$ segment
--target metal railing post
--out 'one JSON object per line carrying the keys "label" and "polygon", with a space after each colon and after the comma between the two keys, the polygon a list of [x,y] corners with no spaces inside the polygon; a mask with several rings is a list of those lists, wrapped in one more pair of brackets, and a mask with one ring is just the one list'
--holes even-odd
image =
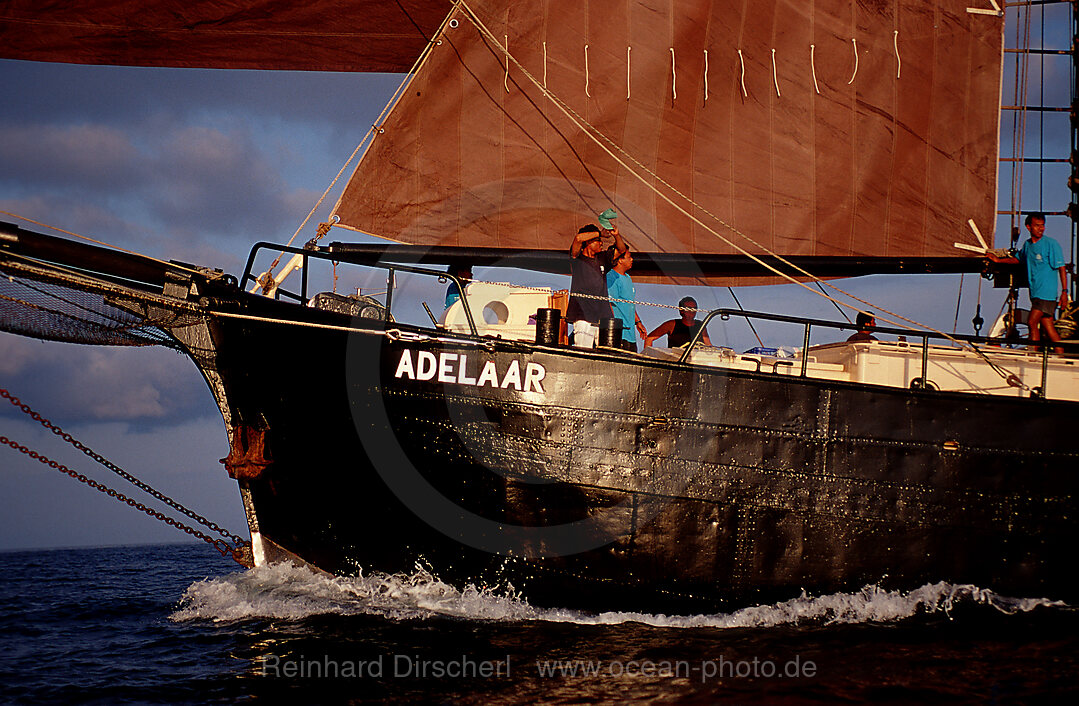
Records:
{"label": "metal railing post", "polygon": [[808,353],[810,342],[810,336],[811,324],[807,322],[804,327],[804,335],[802,353],[802,359],[800,377],[807,377]]}
{"label": "metal railing post", "polygon": [[388,268],[387,281],[386,303],[385,307],[386,311],[386,317],[385,321],[388,323],[392,315],[392,311],[391,307],[392,303],[392,299],[395,283],[395,270],[392,266]]}
{"label": "metal railing post", "polygon": [[927,373],[928,371],[928,352],[929,342],[928,335],[923,335],[922,340],[923,349],[921,363],[921,375],[922,389],[929,389]]}

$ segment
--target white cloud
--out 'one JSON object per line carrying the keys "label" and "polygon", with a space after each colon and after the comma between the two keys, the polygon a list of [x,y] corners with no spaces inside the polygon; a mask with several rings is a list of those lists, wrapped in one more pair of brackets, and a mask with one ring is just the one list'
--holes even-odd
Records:
{"label": "white cloud", "polygon": [[[227,253],[229,266],[241,262],[249,244],[258,240],[288,238],[318,197],[310,187],[290,187],[276,160],[276,145],[259,143],[248,128],[231,121],[227,132],[213,126],[150,121],[138,124],[125,133],[100,125],[58,126],[0,126],[0,176],[0,187],[8,186],[8,194],[0,202],[5,210],[100,240],[164,257],[193,261],[192,251]],[[209,261],[200,264],[220,266],[224,263]]]}
{"label": "white cloud", "polygon": [[0,161],[7,179],[25,180],[49,179],[61,184],[83,183],[95,185],[99,188],[121,184],[132,184],[139,176],[129,168],[138,162],[137,151],[123,132],[108,126],[97,124],[59,125],[22,125],[0,126]]}
{"label": "white cloud", "polygon": [[[103,241],[151,255],[236,270],[254,241],[288,239],[378,114],[400,77],[371,75],[164,70],[62,65],[0,61],[0,82],[8,99],[0,103],[0,208]],[[205,383],[189,359],[165,348],[100,348],[41,342],[0,333],[0,383],[58,424],[84,435],[87,444],[132,470],[147,470],[197,509],[241,532],[243,523],[236,487],[216,460],[228,452],[220,416]],[[10,473],[0,475],[0,546],[45,546],[184,538],[53,472],[16,455],[0,459]],[[54,437],[6,403],[0,409],[0,428],[56,451]],[[73,466],[86,471],[85,459],[73,457]],[[314,235],[315,220],[300,238]],[[28,229],[49,232],[42,227],[19,223]]]}
{"label": "white cloud", "polygon": [[22,373],[34,358],[34,352],[30,348],[30,340],[12,335],[0,335],[0,374],[10,378]]}
{"label": "white cloud", "polygon": [[[99,421],[118,420],[160,425],[193,417],[213,415],[216,408],[201,376],[189,358],[167,349],[152,347],[118,348],[42,342],[9,334],[0,334],[0,371],[5,377],[5,386],[15,395],[52,420]],[[10,410],[1,410],[0,414],[10,414]]]}

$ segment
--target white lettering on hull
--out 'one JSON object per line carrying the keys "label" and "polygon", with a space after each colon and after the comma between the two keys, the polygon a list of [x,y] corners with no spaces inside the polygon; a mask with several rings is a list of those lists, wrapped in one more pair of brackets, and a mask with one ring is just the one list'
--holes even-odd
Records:
{"label": "white lettering on hull", "polygon": [[546,374],[545,368],[536,362],[527,362],[522,373],[520,360],[512,360],[501,375],[493,359],[484,361],[478,377],[469,376],[469,360],[467,354],[441,352],[438,356],[428,351],[419,351],[414,354],[410,349],[404,349],[395,372],[395,378],[424,381],[435,379],[439,382],[481,387],[488,386],[492,388],[511,389],[526,392],[534,391],[543,394],[542,382]]}

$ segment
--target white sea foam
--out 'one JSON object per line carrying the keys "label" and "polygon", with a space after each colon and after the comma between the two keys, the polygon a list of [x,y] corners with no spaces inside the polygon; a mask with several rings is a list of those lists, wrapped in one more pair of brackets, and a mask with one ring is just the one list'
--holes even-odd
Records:
{"label": "white sea foam", "polygon": [[462,591],[443,582],[421,567],[408,574],[376,574],[353,577],[332,577],[288,564],[277,564],[193,583],[185,592],[172,619],[176,621],[197,620],[230,621],[257,618],[297,620],[316,615],[379,615],[395,620],[412,620],[440,616],[496,621],[529,621],[608,625],[632,622],[667,628],[727,628],[768,627],[813,622],[825,624],[898,621],[922,613],[949,614],[954,607],[966,603],[987,605],[1005,613],[1027,612],[1041,606],[1062,606],[1066,604],[1039,598],[1010,598],[970,585],[928,584],[909,592],[891,591],[868,585],[859,592],[800,597],[780,603],[745,608],[729,613],[683,616],[629,612],[588,614],[573,610],[536,608],[519,597],[511,588],[493,589],[468,586]]}
{"label": "white sea foam", "polygon": [[468,586],[462,591],[441,581],[419,566],[410,574],[376,574],[353,577],[333,577],[289,564],[275,564],[193,583],[182,595],[179,609],[171,616],[175,621],[196,619],[224,621],[258,618],[301,619],[309,616],[327,614],[351,615],[374,614],[400,620],[424,618],[438,615],[487,620],[525,620],[542,619],[547,613],[556,619],[563,611],[539,611],[517,597],[511,589],[494,590]]}
{"label": "white sea foam", "polygon": [[804,594],[797,598],[776,604],[747,607],[728,614],[684,616],[655,615],[632,613],[604,613],[595,618],[596,623],[609,624],[632,621],[660,627],[694,628],[699,627],[730,628],[765,627],[812,622],[832,624],[898,621],[922,613],[949,613],[957,605],[967,602],[989,605],[1004,613],[1026,612],[1040,606],[1064,606],[1062,602],[1045,599],[1017,599],[1001,596],[993,592],[970,585],[957,585],[941,582],[926,585],[909,592],[887,591],[875,586],[868,586],[856,593],[837,593],[817,597]]}

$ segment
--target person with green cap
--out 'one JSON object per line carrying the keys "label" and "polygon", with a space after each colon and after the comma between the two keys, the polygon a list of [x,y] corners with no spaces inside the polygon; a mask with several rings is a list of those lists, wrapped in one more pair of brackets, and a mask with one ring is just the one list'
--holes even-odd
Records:
{"label": "person with green cap", "polygon": [[[617,227],[613,223],[608,231],[614,238],[614,247],[605,253],[602,241],[603,234],[598,226],[590,223],[580,229],[571,243],[569,254],[571,258],[571,279],[570,296],[566,314],[566,322],[586,321],[597,326],[602,318],[612,318],[613,314],[607,291],[606,273],[611,267],[610,258],[624,253],[628,249]],[[604,219],[609,223],[610,215]]]}

